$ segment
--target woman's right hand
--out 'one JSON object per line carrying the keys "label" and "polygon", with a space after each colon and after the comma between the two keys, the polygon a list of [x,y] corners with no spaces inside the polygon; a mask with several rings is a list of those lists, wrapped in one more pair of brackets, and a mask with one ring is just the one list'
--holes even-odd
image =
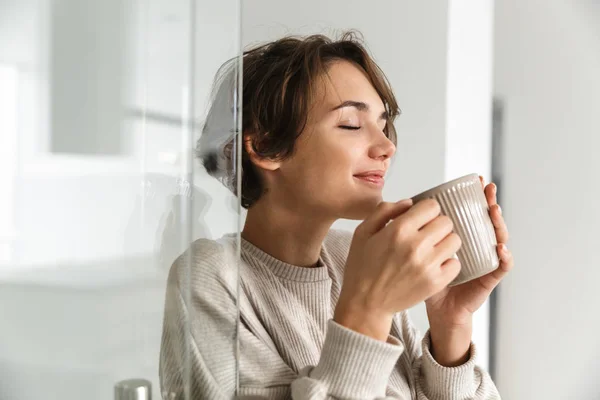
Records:
{"label": "woman's right hand", "polygon": [[453,224],[449,217],[442,215],[440,205],[436,200],[427,199],[412,205],[412,200],[408,199],[396,203],[382,202],[371,215],[360,224],[355,231],[346,263],[342,290],[335,311],[334,320],[344,326],[377,339],[385,341],[389,334],[394,314],[411,307],[437,293],[445,287],[456,277],[460,270],[460,262],[452,256],[459,250],[461,243],[459,236],[453,232]]}

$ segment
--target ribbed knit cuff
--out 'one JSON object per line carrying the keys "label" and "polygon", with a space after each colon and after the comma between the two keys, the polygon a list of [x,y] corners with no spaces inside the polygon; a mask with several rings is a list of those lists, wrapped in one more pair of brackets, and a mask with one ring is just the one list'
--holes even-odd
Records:
{"label": "ribbed knit cuff", "polygon": [[421,372],[425,391],[431,400],[446,399],[462,399],[471,398],[474,394],[479,383],[475,382],[476,352],[475,344],[471,342],[469,358],[467,362],[459,366],[453,367],[446,367],[439,364],[433,357],[430,350],[431,344],[430,331],[428,330],[424,336],[422,342],[422,357]]}
{"label": "ribbed knit cuff", "polygon": [[310,377],[318,380],[325,384],[329,395],[338,398],[353,398],[358,399],[384,397],[391,373],[404,348],[403,343],[390,337],[386,343],[346,328],[330,319],[319,363],[310,373]]}

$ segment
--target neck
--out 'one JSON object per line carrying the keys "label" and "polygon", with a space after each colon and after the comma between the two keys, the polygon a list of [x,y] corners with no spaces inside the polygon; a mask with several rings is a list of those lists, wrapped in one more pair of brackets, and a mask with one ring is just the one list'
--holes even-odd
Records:
{"label": "neck", "polygon": [[273,257],[290,264],[303,267],[312,267],[316,266],[319,258],[323,241],[334,221],[323,218],[319,218],[295,211],[278,207],[261,200],[248,209],[244,227],[241,233],[243,238]]}

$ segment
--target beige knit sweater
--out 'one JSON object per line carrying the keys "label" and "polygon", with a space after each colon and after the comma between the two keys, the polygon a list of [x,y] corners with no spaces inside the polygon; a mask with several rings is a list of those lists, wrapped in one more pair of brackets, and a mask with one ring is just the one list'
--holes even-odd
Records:
{"label": "beige knit sweater", "polygon": [[193,243],[191,251],[179,257],[171,269],[167,288],[160,362],[160,380],[163,399],[295,399],[299,400],[342,399],[412,399],[427,400],[450,399],[500,399],[499,394],[488,374],[475,364],[475,346],[471,344],[471,357],[467,363],[451,368],[441,366],[430,356],[428,331],[420,343],[406,312],[396,314],[387,344],[343,327],[331,319],[340,293],[344,267],[352,236],[350,232],[331,230],[324,241],[318,267],[304,268],[288,264],[274,258],[245,240],[241,240],[241,262],[236,262],[236,235],[226,235],[217,241],[201,239]]}

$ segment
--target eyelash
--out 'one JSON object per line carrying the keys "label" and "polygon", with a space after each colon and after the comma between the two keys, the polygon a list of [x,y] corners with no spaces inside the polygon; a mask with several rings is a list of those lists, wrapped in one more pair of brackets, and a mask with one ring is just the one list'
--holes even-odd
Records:
{"label": "eyelash", "polygon": [[358,127],[356,126],[339,126],[340,128],[348,130],[358,130],[362,127],[359,126]]}

